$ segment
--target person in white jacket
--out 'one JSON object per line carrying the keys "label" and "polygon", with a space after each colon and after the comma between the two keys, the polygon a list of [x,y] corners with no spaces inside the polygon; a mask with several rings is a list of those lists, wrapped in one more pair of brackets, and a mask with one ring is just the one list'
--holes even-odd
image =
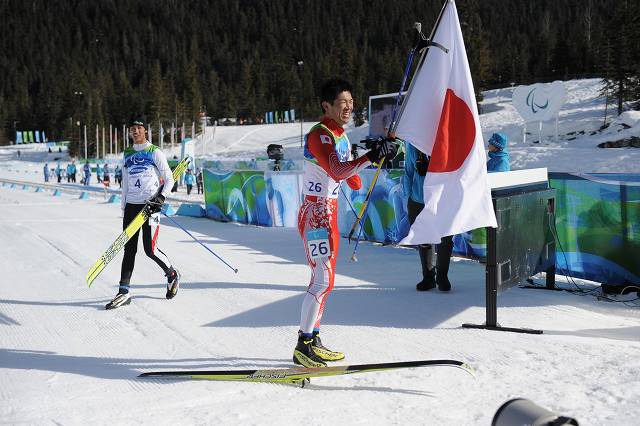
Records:
{"label": "person in white jacket", "polygon": [[[150,143],[147,139],[147,123],[144,116],[138,116],[130,122],[129,132],[134,144],[125,150],[122,166],[123,173],[121,203],[123,214],[123,228],[124,230],[140,211],[146,208],[151,217],[142,226],[142,237],[144,249],[147,256],[156,262],[167,278],[167,286],[166,299],[174,298],[178,290],[180,274],[171,264],[168,257],[156,246],[159,228],[159,216],[162,206],[174,183],[173,176],[165,155],[158,147]],[[130,286],[130,280],[133,272],[137,250],[139,229],[125,244],[118,293],[113,300],[106,305],[106,309],[113,309],[131,303]],[[153,231],[150,222],[155,225]],[[163,257],[157,256],[156,251]]]}

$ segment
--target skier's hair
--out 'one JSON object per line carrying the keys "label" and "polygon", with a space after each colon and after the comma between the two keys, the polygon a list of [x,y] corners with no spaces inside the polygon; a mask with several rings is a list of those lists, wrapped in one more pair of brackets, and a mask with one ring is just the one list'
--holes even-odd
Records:
{"label": "skier's hair", "polygon": [[341,92],[347,91],[351,93],[353,92],[352,84],[347,81],[339,78],[333,78],[328,80],[323,83],[320,89],[320,104],[323,114],[325,113],[324,107],[322,106],[322,102],[327,102],[331,104]]}

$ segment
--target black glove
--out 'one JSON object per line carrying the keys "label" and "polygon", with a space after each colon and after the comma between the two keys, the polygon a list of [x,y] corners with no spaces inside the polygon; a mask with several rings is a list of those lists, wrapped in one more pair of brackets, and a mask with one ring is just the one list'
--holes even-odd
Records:
{"label": "black glove", "polygon": [[365,154],[369,160],[373,163],[377,163],[383,158],[385,158],[385,162],[391,162],[395,157],[397,153],[398,146],[393,138],[382,138],[377,141],[375,146],[371,150]]}
{"label": "black glove", "polygon": [[157,194],[147,201],[146,206],[147,210],[150,215],[161,211],[163,205],[165,200],[165,197],[160,193]]}
{"label": "black glove", "polygon": [[428,156],[425,154],[421,152],[419,152],[417,156],[416,163],[416,170],[419,176],[425,176],[427,173],[428,168],[430,160],[430,156]]}

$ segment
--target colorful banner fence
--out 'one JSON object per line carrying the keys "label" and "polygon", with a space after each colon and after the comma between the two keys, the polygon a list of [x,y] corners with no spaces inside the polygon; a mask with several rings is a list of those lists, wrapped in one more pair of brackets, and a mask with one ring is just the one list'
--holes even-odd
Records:
{"label": "colorful banner fence", "polygon": [[[614,285],[627,284],[640,285],[640,174],[602,174],[580,175],[561,173],[550,173],[550,186],[556,189],[556,232],[559,240],[556,263],[559,275],[568,270],[572,276]],[[297,211],[301,201],[301,172],[224,171],[205,170],[204,176],[206,211],[207,216],[214,219],[266,226],[297,227]],[[362,228],[361,239],[396,244],[407,234],[409,227],[405,199],[402,189],[402,170],[383,170],[371,198],[367,216]],[[359,211],[375,171],[368,169],[360,173],[363,183],[362,190],[354,191],[344,184],[341,189],[338,220],[341,233],[346,236],[355,219],[355,212]],[[454,252],[459,255],[477,259],[486,257],[486,233],[483,228],[454,236]]]}
{"label": "colorful banner fence", "polygon": [[265,226],[297,227],[297,214],[301,199],[301,174],[296,172],[271,172],[249,171],[220,172],[204,169],[204,180],[206,215],[217,220],[228,221]]}

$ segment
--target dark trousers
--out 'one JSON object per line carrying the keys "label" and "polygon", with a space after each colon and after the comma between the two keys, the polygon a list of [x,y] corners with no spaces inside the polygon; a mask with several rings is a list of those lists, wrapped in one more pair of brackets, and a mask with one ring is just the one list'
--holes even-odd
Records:
{"label": "dark trousers", "polygon": [[192,186],[194,185],[190,184],[185,185],[187,186],[187,195],[190,195],[192,188]]}
{"label": "dark trousers", "polygon": [[[129,284],[133,272],[138,243],[138,236],[141,230],[138,230],[125,245],[124,251],[124,255],[121,268],[121,275],[120,284]],[[154,261],[161,267],[165,274],[169,271],[169,267],[159,258],[154,254],[151,231],[151,227],[148,220],[142,225],[142,237],[145,254]],[[123,218],[123,231],[140,211],[144,208],[144,204],[132,204],[126,203]]]}
{"label": "dark trousers", "polygon": [[[453,236],[444,236],[437,248],[436,261],[434,265],[434,255],[435,247],[431,244],[422,244],[417,246],[421,262],[423,277],[434,276],[437,270],[438,275],[447,277],[453,246]],[[409,198],[407,203],[408,217],[410,224],[414,223],[417,217],[424,207],[424,204],[416,202]]]}

